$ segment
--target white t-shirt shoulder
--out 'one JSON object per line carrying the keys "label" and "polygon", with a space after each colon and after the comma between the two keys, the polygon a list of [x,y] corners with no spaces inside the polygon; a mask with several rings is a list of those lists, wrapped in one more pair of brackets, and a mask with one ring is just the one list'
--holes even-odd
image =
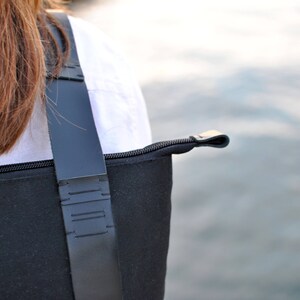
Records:
{"label": "white t-shirt shoulder", "polygon": [[[145,103],[140,89],[135,79],[129,66],[113,44],[102,32],[88,23],[78,18],[69,17],[76,43],[78,55],[85,78],[97,131],[102,147],[104,153],[110,153],[121,152],[141,148],[151,143],[151,133]],[[0,165],[42,160],[53,159],[50,143],[44,106],[37,100],[32,118],[24,132],[13,149],[7,154],[0,156]]]}

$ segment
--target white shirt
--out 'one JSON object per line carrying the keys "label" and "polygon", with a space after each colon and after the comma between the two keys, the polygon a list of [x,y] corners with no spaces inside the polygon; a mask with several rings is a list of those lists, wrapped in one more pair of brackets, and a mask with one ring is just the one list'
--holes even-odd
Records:
{"label": "white shirt", "polygon": [[[104,34],[94,27],[82,20],[73,17],[69,17],[76,43],[79,58],[84,75],[90,99],[94,119],[101,145],[104,153],[108,153],[121,152],[141,148],[151,143],[151,133],[145,103],[139,87],[122,55],[117,51],[112,43]],[[9,153],[0,156],[0,165],[42,160],[53,159],[50,143],[45,108],[40,101],[36,101],[35,107],[32,118],[27,127],[15,146]]]}

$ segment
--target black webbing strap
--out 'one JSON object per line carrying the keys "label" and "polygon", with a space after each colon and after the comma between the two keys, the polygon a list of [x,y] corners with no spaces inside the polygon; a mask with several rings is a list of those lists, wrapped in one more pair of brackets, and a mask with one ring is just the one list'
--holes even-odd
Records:
{"label": "black webbing strap", "polygon": [[[50,136],[56,172],[67,239],[74,295],[76,300],[122,300],[121,278],[119,270],[117,254],[117,243],[115,229],[112,214],[108,179],[103,155],[93,119],[89,98],[77,55],[74,39],[68,17],[64,14],[54,14],[68,33],[71,45],[71,56],[58,80],[51,80],[47,86],[47,113]],[[59,41],[61,35],[54,29],[53,33]]]}

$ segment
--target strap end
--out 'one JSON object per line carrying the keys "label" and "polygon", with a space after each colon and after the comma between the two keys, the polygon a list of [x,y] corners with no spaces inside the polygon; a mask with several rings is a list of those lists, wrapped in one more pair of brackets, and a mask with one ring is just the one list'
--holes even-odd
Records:
{"label": "strap end", "polygon": [[208,146],[218,148],[225,148],[230,142],[230,140],[228,136],[216,130],[211,130],[189,137],[192,138],[198,145],[199,146]]}

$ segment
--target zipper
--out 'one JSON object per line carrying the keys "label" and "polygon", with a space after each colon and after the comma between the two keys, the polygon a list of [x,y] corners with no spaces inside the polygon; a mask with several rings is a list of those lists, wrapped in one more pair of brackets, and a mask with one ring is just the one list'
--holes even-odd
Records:
{"label": "zipper", "polygon": [[[145,148],[124,152],[115,153],[109,154],[104,155],[105,160],[123,159],[136,157],[144,155],[169,147],[178,145],[182,145],[195,144],[191,147],[206,146],[221,148],[226,147],[229,143],[229,137],[219,132],[214,130],[210,130],[197,135],[191,136],[187,138],[158,142],[145,147]],[[6,165],[0,166],[0,173],[3,173],[15,171],[20,171],[24,170],[41,168],[46,167],[50,167],[54,166],[54,162],[52,158],[52,160],[48,160]]]}
{"label": "zipper", "polygon": [[[145,147],[145,148],[124,152],[115,153],[109,154],[104,154],[105,160],[122,159],[148,154],[167,147],[176,145],[194,143],[196,142],[195,138],[191,136],[192,137],[186,138],[167,141],[158,142]],[[9,172],[26,170],[30,169],[34,169],[46,167],[50,167],[54,166],[54,162],[52,158],[51,160],[36,161],[32,162],[23,163],[6,165],[0,166],[0,173],[4,173]]]}
{"label": "zipper", "polygon": [[143,155],[171,146],[182,144],[192,143],[194,142],[195,144],[195,140],[191,137],[190,138],[180,139],[158,142],[145,147],[145,148],[124,152],[109,154],[105,154],[104,157],[109,160],[133,157]]}

